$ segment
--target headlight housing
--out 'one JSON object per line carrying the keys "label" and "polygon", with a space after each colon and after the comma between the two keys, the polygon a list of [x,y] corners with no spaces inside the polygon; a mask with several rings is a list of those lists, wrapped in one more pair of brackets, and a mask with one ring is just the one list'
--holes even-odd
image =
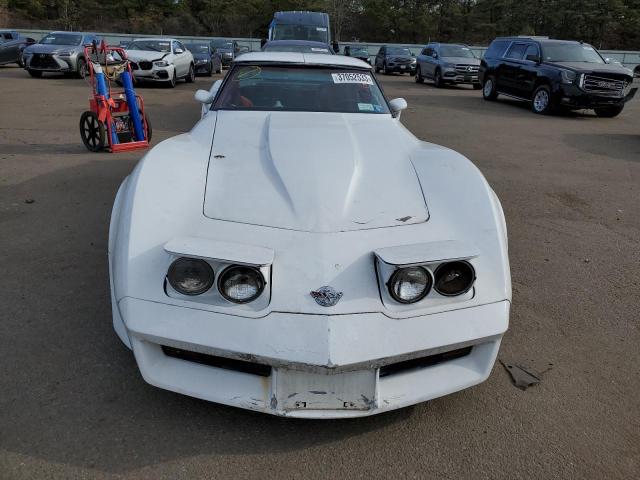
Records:
{"label": "headlight housing", "polygon": [[65,51],[57,53],[58,56],[69,57],[67,56],[72,56],[74,52],[70,51]]}
{"label": "headlight housing", "polygon": [[577,73],[569,70],[560,70],[562,83],[569,84],[570,84],[574,83],[577,77]]}
{"label": "headlight housing", "polygon": [[396,269],[388,281],[387,286],[390,294],[393,299],[400,303],[406,304],[415,303],[421,300],[428,294],[431,289],[433,282],[430,272],[426,268],[418,266],[406,267]]}
{"label": "headlight housing", "polygon": [[435,271],[434,289],[441,295],[450,297],[461,295],[469,291],[472,287],[476,279],[475,271],[469,262],[463,261],[454,261],[441,264]]}
{"label": "headlight housing", "polygon": [[258,298],[262,293],[266,283],[262,274],[257,268],[237,265],[229,267],[223,271],[218,280],[218,289],[221,295],[227,300],[233,303],[244,304],[251,302]]}
{"label": "headlight housing", "polygon": [[160,61],[155,61],[153,62],[154,66],[161,67],[167,67],[170,65],[167,61],[163,60],[158,60]]}
{"label": "headlight housing", "polygon": [[168,271],[167,278],[172,288],[181,294],[191,296],[200,295],[208,291],[212,286],[214,282],[214,271],[206,261],[199,259],[182,257],[175,260],[171,265]]}

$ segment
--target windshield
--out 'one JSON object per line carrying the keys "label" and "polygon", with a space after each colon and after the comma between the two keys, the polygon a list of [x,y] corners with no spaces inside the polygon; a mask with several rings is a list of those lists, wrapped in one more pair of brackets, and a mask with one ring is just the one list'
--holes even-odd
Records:
{"label": "windshield", "polygon": [[389,55],[401,55],[410,56],[412,55],[411,51],[407,48],[399,47],[387,47],[386,54]]}
{"label": "windshield", "polygon": [[453,57],[472,58],[476,58],[472,51],[467,47],[460,46],[440,45],[440,53],[442,57]]}
{"label": "windshield", "polygon": [[128,47],[129,51],[130,50],[154,51],[158,52],[167,53],[171,52],[171,46],[169,41],[147,40],[138,40],[130,43]]}
{"label": "windshield", "polygon": [[62,45],[71,46],[80,45],[82,40],[82,35],[76,34],[67,34],[63,33],[59,34],[57,33],[55,34],[50,34],[41,39],[39,43],[42,44],[58,45]]}
{"label": "windshield", "polygon": [[316,41],[329,44],[328,31],[327,27],[323,27],[312,25],[294,25],[278,24],[273,29],[272,40],[301,40]]}
{"label": "windshield", "polygon": [[365,47],[351,47],[350,50],[350,55],[353,56],[360,56],[364,57],[364,56],[368,57],[369,56],[368,49]]}
{"label": "windshield", "polygon": [[186,44],[185,47],[190,51],[193,53],[209,53],[209,45],[205,44]]}
{"label": "windshield", "polygon": [[605,62],[595,49],[589,45],[583,44],[565,44],[559,43],[557,44],[543,44],[542,49],[544,61],[555,62],[571,62],[594,63],[604,64]]}
{"label": "windshield", "polygon": [[232,41],[222,40],[214,40],[210,43],[216,48],[229,49],[233,49],[233,43]]}
{"label": "windshield", "polygon": [[310,53],[331,54],[332,52],[326,47],[317,46],[313,45],[289,44],[281,45],[283,44],[271,44],[267,43],[262,51],[273,52],[289,52],[306,53]]}
{"label": "windshield", "polygon": [[213,108],[223,110],[276,111],[335,112],[350,113],[388,114],[389,110],[383,94],[369,71],[351,69],[296,67],[282,67],[250,65],[235,66],[228,76]]}

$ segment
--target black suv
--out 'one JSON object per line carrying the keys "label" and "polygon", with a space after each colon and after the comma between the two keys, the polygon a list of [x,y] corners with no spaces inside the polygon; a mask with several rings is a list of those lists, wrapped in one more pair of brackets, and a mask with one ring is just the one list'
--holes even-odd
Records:
{"label": "black suv", "polygon": [[391,46],[383,45],[379,50],[375,58],[375,70],[378,74],[381,69],[385,75],[393,72],[408,73],[414,76],[416,69],[416,59],[410,49],[406,47]]}
{"label": "black suv", "polygon": [[479,78],[482,85],[483,97],[487,100],[495,100],[499,94],[530,101],[534,113],[545,114],[562,109],[570,110],[593,109],[598,116],[607,117],[615,117],[622,111],[626,102],[633,98],[638,88],[632,89],[633,75],[631,71],[619,65],[609,64],[592,46],[582,42],[555,40],[544,38],[515,38],[498,38],[493,41],[482,59],[479,72]]}

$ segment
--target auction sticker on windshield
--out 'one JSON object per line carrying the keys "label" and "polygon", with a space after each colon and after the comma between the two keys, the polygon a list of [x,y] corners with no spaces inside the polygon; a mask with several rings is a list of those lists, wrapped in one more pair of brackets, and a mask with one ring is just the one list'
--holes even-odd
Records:
{"label": "auction sticker on windshield", "polygon": [[364,84],[373,85],[374,83],[372,78],[370,75],[362,73],[331,73],[334,84]]}

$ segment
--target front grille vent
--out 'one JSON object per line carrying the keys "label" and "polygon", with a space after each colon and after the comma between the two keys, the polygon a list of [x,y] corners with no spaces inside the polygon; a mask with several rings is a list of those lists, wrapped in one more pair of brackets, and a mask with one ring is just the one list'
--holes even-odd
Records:
{"label": "front grille vent", "polygon": [[450,351],[419,358],[409,360],[388,365],[381,367],[378,376],[383,377],[423,368],[431,366],[448,361],[464,357],[471,353],[472,347],[467,347]]}
{"label": "front grille vent", "polygon": [[600,96],[617,97],[621,97],[624,95],[624,91],[626,84],[623,80],[608,78],[592,75],[585,75],[583,82],[583,87],[586,92]]}
{"label": "front grille vent", "polygon": [[271,374],[271,366],[262,364],[205,354],[176,348],[167,346],[162,346],[162,350],[166,356],[191,362],[228,370],[251,374],[268,378]]}

